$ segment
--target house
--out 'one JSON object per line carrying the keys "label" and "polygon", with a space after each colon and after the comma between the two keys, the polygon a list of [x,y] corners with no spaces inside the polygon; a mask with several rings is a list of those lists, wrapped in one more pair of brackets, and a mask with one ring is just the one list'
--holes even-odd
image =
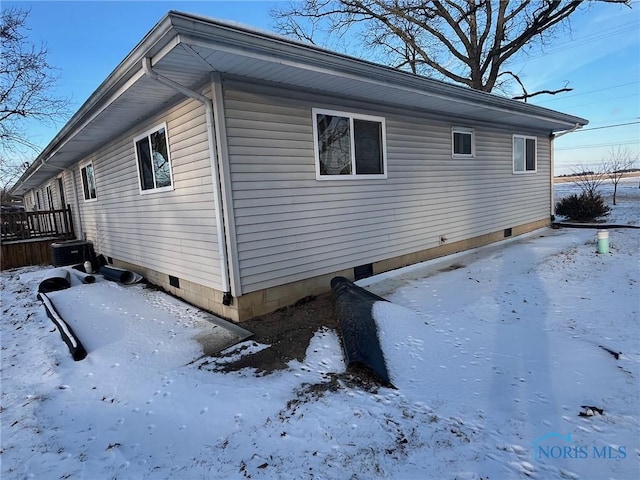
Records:
{"label": "house", "polygon": [[148,280],[197,305],[237,321],[272,311],[306,296],[328,291],[332,276],[360,277],[481,245],[548,225],[553,215],[553,136],[586,125],[586,120],[517,101],[413,75],[242,26],[171,11],[139,43],[55,137],[11,190],[24,198],[29,209],[71,204],[78,236],[92,241],[95,249],[115,265],[129,268],[145,276]]}

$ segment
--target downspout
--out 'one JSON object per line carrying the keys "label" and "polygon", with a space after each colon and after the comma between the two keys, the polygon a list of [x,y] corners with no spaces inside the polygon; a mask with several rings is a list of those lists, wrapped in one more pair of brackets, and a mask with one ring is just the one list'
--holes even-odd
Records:
{"label": "downspout", "polygon": [[224,294],[223,299],[223,305],[230,305],[235,292],[231,292],[229,265],[227,248],[224,231],[222,204],[222,197],[220,183],[220,178],[215,150],[215,139],[213,134],[214,122],[214,109],[212,100],[207,97],[155,72],[151,66],[151,59],[147,57],[142,59],[142,67],[145,74],[155,81],[161,84],[171,88],[188,97],[201,102],[205,106],[206,114],[207,133],[214,195],[214,203],[217,228],[217,237],[220,260],[223,272],[221,276],[222,286]]}
{"label": "downspout", "polygon": [[[75,173],[72,169],[59,167],[52,165],[48,165],[49,167],[54,168],[61,171],[67,172],[71,174],[73,188],[74,198],[74,202],[78,218],[79,230],[76,236],[80,239],[85,240],[85,234],[83,230],[83,224],[82,220],[77,187],[76,177]],[[43,167],[45,164],[44,160],[40,161]]]}
{"label": "downspout", "polygon": [[567,134],[572,133],[581,128],[583,125],[576,123],[571,129],[557,133],[558,134],[551,133],[550,137],[550,191],[551,197],[550,217],[552,222],[555,221],[555,206],[554,171],[554,141],[555,139]]}

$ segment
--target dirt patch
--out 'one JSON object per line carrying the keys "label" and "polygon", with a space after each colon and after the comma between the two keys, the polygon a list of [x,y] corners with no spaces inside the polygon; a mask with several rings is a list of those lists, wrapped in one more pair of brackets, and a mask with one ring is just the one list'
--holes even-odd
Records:
{"label": "dirt patch", "polygon": [[462,268],[463,268],[466,266],[458,263],[454,263],[456,264],[453,264],[438,270],[440,272],[448,272]]}
{"label": "dirt patch", "polygon": [[242,327],[254,333],[252,339],[259,343],[269,345],[269,347],[253,354],[247,354],[235,361],[218,366],[217,371],[234,371],[245,368],[255,368],[257,373],[269,373],[273,371],[287,368],[287,363],[293,360],[303,361],[310,341],[314,334],[323,327],[334,330],[339,334],[339,328],[335,312],[335,302],[332,294],[326,294],[321,296],[305,298],[294,305],[253,319],[242,323]]}
{"label": "dirt patch", "polygon": [[[241,326],[254,333],[251,340],[269,347],[254,353],[245,353],[240,358],[230,361],[216,362],[225,359],[225,354],[220,354],[198,362],[198,368],[222,372],[231,372],[247,368],[254,369],[256,375],[265,375],[288,368],[288,363],[293,360],[304,361],[309,343],[314,334],[324,328],[334,330],[341,340],[341,333],[335,310],[335,300],[333,294],[329,293],[318,297],[308,297],[296,304],[242,323]],[[300,401],[304,401],[314,394],[320,396],[329,391],[334,391],[342,387],[358,387],[374,393],[382,385],[377,377],[367,367],[355,364],[350,366],[348,372],[327,374],[325,381],[307,386],[299,392]],[[232,350],[227,359],[236,354],[238,350]]]}

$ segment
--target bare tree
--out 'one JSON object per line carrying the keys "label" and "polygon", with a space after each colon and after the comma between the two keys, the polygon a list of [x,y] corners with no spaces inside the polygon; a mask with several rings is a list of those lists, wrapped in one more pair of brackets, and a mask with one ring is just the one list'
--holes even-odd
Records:
{"label": "bare tree", "polygon": [[594,198],[598,194],[598,189],[607,178],[607,174],[603,165],[596,167],[577,166],[573,168],[572,173],[573,181],[581,190],[584,194]]}
{"label": "bare tree", "polygon": [[14,152],[10,158],[5,158],[4,154],[0,152],[0,190],[8,190],[26,170],[32,161],[35,155],[29,155],[24,152]]}
{"label": "bare tree", "polygon": [[[325,31],[331,35],[343,36],[347,31],[358,29],[363,45],[383,54],[385,61],[396,68],[407,69],[413,73],[434,75],[466,85],[474,89],[489,92],[502,87],[511,79],[517,81],[524,93],[516,98],[524,100],[543,93],[552,94],[572,90],[566,86],[560,89],[528,93],[517,72],[504,69],[507,62],[520,52],[535,43],[544,45],[552,40],[556,27],[567,24],[568,18],[586,2],[579,1],[535,0],[305,0],[272,10],[279,32],[312,42],[317,31]],[[630,0],[601,0],[610,3],[630,4]]]}
{"label": "bare tree", "polygon": [[51,93],[58,78],[57,72],[47,61],[47,50],[45,46],[36,47],[27,40],[27,28],[26,23],[29,12],[14,8],[7,8],[0,11],[0,41],[2,45],[2,53],[0,57],[0,172],[2,186],[5,187],[24,171],[24,150],[38,151],[38,147],[31,142],[25,130],[25,120],[35,120],[48,124],[64,119],[68,114],[67,107],[70,101],[65,98],[59,98]]}
{"label": "bare tree", "polygon": [[612,147],[609,153],[609,157],[603,162],[603,170],[611,181],[614,187],[613,200],[613,205],[616,205],[617,185],[623,177],[625,173],[633,169],[636,160],[629,149],[625,147],[618,146],[617,148]]}

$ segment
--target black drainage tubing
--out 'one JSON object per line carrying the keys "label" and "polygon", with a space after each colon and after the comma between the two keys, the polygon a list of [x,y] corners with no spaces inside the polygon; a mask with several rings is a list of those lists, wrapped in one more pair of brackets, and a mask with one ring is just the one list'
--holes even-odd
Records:
{"label": "black drainage tubing", "polygon": [[602,229],[612,229],[623,228],[640,229],[640,226],[636,225],[614,224],[604,224],[584,223],[562,222],[555,222],[551,224],[553,228],[576,228],[585,229],[589,228]]}
{"label": "black drainage tubing", "polygon": [[336,301],[336,310],[337,318],[341,328],[343,345],[347,359],[347,365],[356,364],[365,366],[381,380],[386,384],[391,386],[390,380],[382,350],[380,346],[377,329],[372,313],[374,303],[386,300],[356,285],[344,277],[336,277],[331,280],[331,285]]}
{"label": "black drainage tubing", "polygon": [[104,276],[107,280],[116,281],[125,284],[132,284],[135,280],[135,274],[130,271],[111,266],[101,266],[99,273]]}
{"label": "black drainage tubing", "polygon": [[71,273],[81,282],[84,284],[91,284],[95,283],[96,279],[94,275],[85,273],[82,271],[74,269],[71,269]]}
{"label": "black drainage tubing", "polygon": [[70,326],[63,320],[46,294],[41,292],[37,296],[43,303],[47,312],[48,317],[54,322],[63,340],[68,347],[73,359],[77,361],[83,360],[87,356],[87,352],[74,333]]}
{"label": "black drainage tubing", "polygon": [[61,268],[48,271],[45,278],[41,282],[38,288],[38,292],[43,293],[47,293],[70,288],[70,275],[68,270]]}
{"label": "black drainage tubing", "polygon": [[95,283],[96,280],[94,275],[88,274],[84,274],[81,272],[77,272],[77,270],[74,274],[82,283],[87,284],[91,284]]}

